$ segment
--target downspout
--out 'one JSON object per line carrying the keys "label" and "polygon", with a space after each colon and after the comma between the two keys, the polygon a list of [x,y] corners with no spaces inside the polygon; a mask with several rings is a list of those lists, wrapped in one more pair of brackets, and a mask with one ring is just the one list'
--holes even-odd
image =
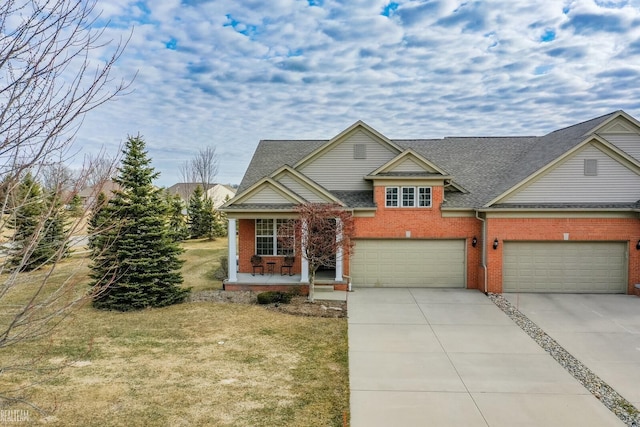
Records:
{"label": "downspout", "polygon": [[488,293],[488,274],[486,250],[487,250],[486,245],[486,220],[479,216],[479,212],[480,211],[476,210],[476,219],[482,222],[482,234],[481,238],[482,244],[482,265],[484,273],[484,292],[486,296]]}

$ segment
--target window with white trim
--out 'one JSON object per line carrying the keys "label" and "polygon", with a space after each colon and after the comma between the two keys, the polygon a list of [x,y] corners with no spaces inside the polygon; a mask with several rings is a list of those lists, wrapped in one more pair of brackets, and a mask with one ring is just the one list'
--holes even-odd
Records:
{"label": "window with white trim", "polygon": [[415,205],[415,187],[402,187],[402,207],[414,207]]}
{"label": "window with white trim", "polygon": [[256,251],[256,255],[268,256],[281,255],[281,256],[293,254],[293,249],[284,247],[282,242],[278,240],[278,236],[283,237],[283,233],[287,233],[286,237],[293,237],[293,227],[290,227],[290,220],[286,219],[255,219]]}
{"label": "window with white trim", "polygon": [[398,207],[399,205],[399,188],[397,187],[386,187],[386,207]]}
{"label": "window with white trim", "polygon": [[431,207],[431,187],[418,187],[409,186],[405,187],[386,187],[386,207]]}
{"label": "window with white trim", "polygon": [[418,187],[418,207],[431,207],[431,187]]}

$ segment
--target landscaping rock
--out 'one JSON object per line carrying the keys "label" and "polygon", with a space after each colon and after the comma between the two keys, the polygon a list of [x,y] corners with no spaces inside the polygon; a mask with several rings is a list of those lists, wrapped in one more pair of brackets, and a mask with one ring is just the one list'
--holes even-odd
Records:
{"label": "landscaping rock", "polygon": [[[316,317],[341,318],[347,317],[347,303],[344,301],[323,301],[322,304],[318,303],[309,303],[306,296],[294,296],[288,304],[272,304],[262,305],[267,309],[294,315]],[[192,292],[188,302],[209,302],[222,303],[253,304],[257,304],[257,294],[250,291],[236,291],[211,290],[207,291]]]}
{"label": "landscaping rock", "polygon": [[502,295],[489,293],[488,297],[522,329],[588,390],[621,420],[627,425],[633,427],[640,426],[640,412],[635,407],[561,346],[551,337],[510,303]]}

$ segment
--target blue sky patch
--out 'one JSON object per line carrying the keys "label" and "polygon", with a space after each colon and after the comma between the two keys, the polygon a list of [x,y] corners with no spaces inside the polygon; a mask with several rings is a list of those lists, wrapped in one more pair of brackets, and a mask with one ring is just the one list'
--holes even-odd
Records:
{"label": "blue sky patch", "polygon": [[170,41],[165,42],[165,47],[170,50],[176,50],[178,42],[176,38],[173,37],[168,40]]}
{"label": "blue sky patch", "polygon": [[617,16],[612,15],[592,14],[577,14],[572,16],[571,15],[569,22],[563,24],[563,28],[572,27],[577,34],[588,34],[600,31],[615,33],[623,33],[628,30],[622,23],[621,19]]}
{"label": "blue sky patch", "polygon": [[628,5],[628,0],[595,0],[595,4],[600,7],[608,8],[613,9],[619,9],[624,7]]}
{"label": "blue sky patch", "polygon": [[384,7],[382,12],[381,15],[384,16],[389,17],[395,14],[396,10],[398,9],[399,5],[398,3],[392,1]]}
{"label": "blue sky patch", "polygon": [[541,36],[540,41],[543,42],[550,42],[556,39],[556,34],[554,30],[552,29],[546,29],[543,35]]}
{"label": "blue sky patch", "polygon": [[553,65],[549,64],[544,64],[546,65],[541,65],[536,67],[534,70],[534,74],[537,75],[542,75],[547,74],[553,69]]}
{"label": "blue sky patch", "polygon": [[257,33],[257,26],[253,25],[247,24],[242,23],[234,18],[233,18],[231,14],[226,15],[228,22],[222,25],[226,27],[231,27],[237,32],[246,36],[251,37]]}

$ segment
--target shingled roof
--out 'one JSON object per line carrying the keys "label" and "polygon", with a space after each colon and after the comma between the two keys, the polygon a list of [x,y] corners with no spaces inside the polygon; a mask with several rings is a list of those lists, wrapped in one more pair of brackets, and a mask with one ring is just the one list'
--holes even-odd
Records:
{"label": "shingled roof", "polygon": [[[557,130],[543,136],[483,137],[447,137],[443,139],[411,139],[391,140],[403,149],[412,149],[439,167],[451,174],[454,182],[464,188],[467,192],[448,192],[443,207],[454,208],[478,208],[482,207],[579,144],[597,127],[620,112],[616,111],[581,123]],[[330,140],[264,140],[259,143],[238,190],[238,195],[260,180],[268,176],[284,165],[292,166],[328,142]],[[331,191],[340,199],[352,207],[372,207],[372,192],[358,192],[358,194],[347,194],[343,192]]]}

